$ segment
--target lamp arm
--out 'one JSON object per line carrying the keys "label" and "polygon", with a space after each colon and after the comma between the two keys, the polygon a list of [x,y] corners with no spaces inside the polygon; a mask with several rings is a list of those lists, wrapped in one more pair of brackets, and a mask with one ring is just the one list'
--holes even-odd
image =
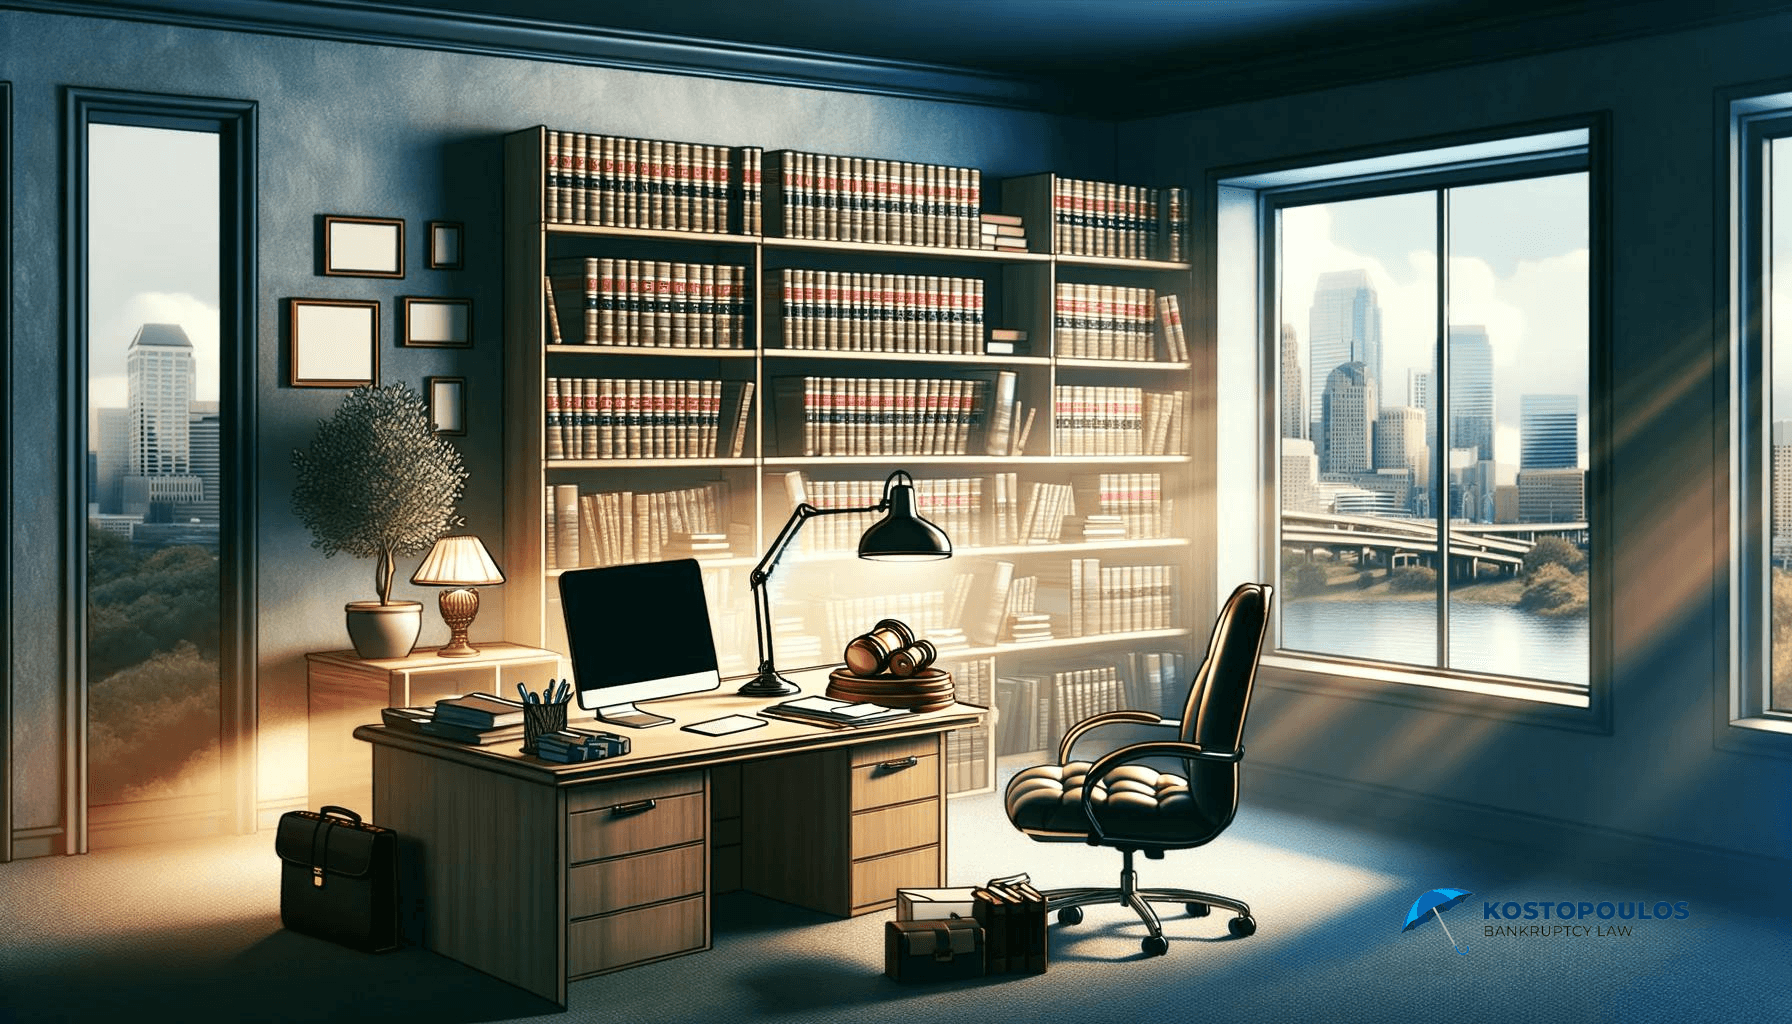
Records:
{"label": "lamp arm", "polygon": [[808,519],[820,516],[886,511],[890,506],[887,496],[873,506],[847,508],[818,508],[806,502],[799,503],[750,576],[750,585],[755,601],[756,635],[759,657],[759,669],[762,675],[774,671],[771,632],[771,613],[766,584],[785,551]]}

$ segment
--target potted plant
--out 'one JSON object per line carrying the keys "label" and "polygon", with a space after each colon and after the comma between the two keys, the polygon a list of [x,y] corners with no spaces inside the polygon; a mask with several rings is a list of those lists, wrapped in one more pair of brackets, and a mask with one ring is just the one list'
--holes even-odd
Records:
{"label": "potted plant", "polygon": [[458,451],[432,429],[422,397],[402,382],[378,386],[364,386],[351,391],[334,414],[321,422],[309,447],[292,452],[296,476],[291,508],[313,534],[312,546],[321,549],[327,559],[339,551],[374,559],[378,601],[353,601],[346,605],[348,633],[358,654],[364,658],[400,658],[409,654],[421,629],[422,604],[391,599],[397,558],[422,552],[450,529],[463,524],[455,509],[468,474]]}

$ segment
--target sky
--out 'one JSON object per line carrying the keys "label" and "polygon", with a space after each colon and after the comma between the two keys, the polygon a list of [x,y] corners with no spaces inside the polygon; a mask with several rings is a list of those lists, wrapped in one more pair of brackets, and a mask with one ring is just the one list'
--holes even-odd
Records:
{"label": "sky", "polygon": [[90,367],[90,437],[96,437],[94,409],[127,406],[125,355],[130,340],[143,323],[177,323],[195,347],[197,401],[217,400],[219,383],[219,140],[215,133],[92,124],[89,136],[89,188],[90,222],[88,244]]}
{"label": "sky", "polygon": [[[1495,461],[1516,469],[1519,461],[1520,396],[1527,393],[1576,394],[1580,403],[1580,465],[1587,466],[1588,351],[1588,216],[1586,175],[1580,173],[1449,189],[1451,236],[1450,310],[1453,325],[1485,325],[1493,351],[1496,407]],[[1294,326],[1301,344],[1303,383],[1306,378],[1310,307],[1319,275],[1333,270],[1366,269],[1382,310],[1383,374],[1381,405],[1404,404],[1408,369],[1431,369],[1435,359],[1436,193],[1424,192],[1286,208],[1281,219],[1283,319]]]}

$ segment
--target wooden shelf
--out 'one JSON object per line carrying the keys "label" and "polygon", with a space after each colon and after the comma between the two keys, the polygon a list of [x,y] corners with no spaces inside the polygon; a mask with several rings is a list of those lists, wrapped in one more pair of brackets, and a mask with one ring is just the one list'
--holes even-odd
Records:
{"label": "wooden shelf", "polygon": [[549,355],[678,357],[687,358],[726,359],[754,359],[758,354],[754,349],[690,348],[678,348],[654,346],[626,346],[571,344],[547,344],[544,349]]}
{"label": "wooden shelf", "polygon": [[1172,362],[1106,359],[1074,358],[1059,357],[1055,364],[1060,368],[1091,369],[1128,369],[1133,370],[1186,372],[1191,368],[1188,362]]}
{"label": "wooden shelf", "polygon": [[1045,357],[978,354],[960,354],[909,352],[874,352],[839,350],[768,348],[763,353],[767,361],[785,359],[871,361],[887,363],[893,360],[922,363],[952,363],[985,366],[1049,366],[1053,360]]}

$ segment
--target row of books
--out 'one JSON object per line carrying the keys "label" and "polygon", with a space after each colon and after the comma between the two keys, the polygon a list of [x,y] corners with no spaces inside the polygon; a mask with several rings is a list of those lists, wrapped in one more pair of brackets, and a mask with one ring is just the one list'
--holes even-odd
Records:
{"label": "row of books", "polygon": [[1186,454],[1187,391],[1150,392],[1135,386],[1056,385],[1053,390],[1054,454],[1061,456],[1148,455]]}
{"label": "row of books", "polygon": [[[581,493],[576,484],[548,484],[544,497],[545,552],[547,569],[564,569],[658,561],[670,557],[730,557],[734,539],[729,522],[729,488],[718,482],[672,490]],[[721,537],[721,541],[692,541],[692,537]],[[700,555],[692,546],[718,544],[722,547],[705,547]]]}
{"label": "row of books", "polygon": [[1053,252],[1068,255],[1183,261],[1187,259],[1185,190],[1179,187],[1151,188],[1090,180],[1053,177]]}
{"label": "row of books", "polygon": [[759,233],[753,215],[759,204],[759,172],[763,152],[757,147],[732,147],[547,129],[545,133],[544,216],[549,223],[689,231]]}
{"label": "row of books", "polygon": [[[1076,479],[1075,506],[1087,519],[1091,516],[1116,517],[1122,528],[1118,536],[1128,539],[1150,539],[1170,536],[1174,523],[1175,498],[1165,496],[1162,475],[1157,472],[1105,472]],[[1096,539],[1090,536],[1084,523],[1084,539]],[[1115,536],[1104,532],[1103,536]]]}
{"label": "row of books", "polygon": [[[775,418],[778,448],[782,454],[817,457],[867,455],[965,455],[979,451],[972,439],[984,440],[983,424],[998,381],[970,379],[908,378],[858,378],[811,376],[778,378],[775,383]],[[1011,372],[1005,387],[1013,388]]]}
{"label": "row of books", "polygon": [[[1176,359],[1176,350],[1159,316],[1160,298],[1154,288],[1062,282],[1056,286],[1054,305],[1055,346],[1059,357],[1143,361]],[[1163,296],[1174,302],[1175,295]]]}
{"label": "row of books", "polygon": [[557,312],[550,319],[550,336],[555,343],[656,347],[741,349],[748,347],[749,296],[746,267],[736,265],[587,257],[550,260],[548,284]]}
{"label": "row of books", "polygon": [[999,710],[997,722],[997,747],[1000,754],[1026,753],[1056,748],[1068,727],[1094,715],[1114,710],[1137,709],[1177,718],[1187,687],[1188,654],[1178,651],[1134,652],[1112,662],[1045,674],[1014,674],[1001,676],[995,681],[994,701]]}
{"label": "row of books", "polygon": [[790,269],[778,271],[782,319],[783,347],[791,349],[922,353],[979,354],[984,341],[984,282],[981,278]]}
{"label": "row of books", "polygon": [[1174,623],[1174,598],[1179,577],[1178,566],[1165,564],[1103,565],[1098,557],[1071,558],[1061,571],[1042,572],[1032,611],[1050,613],[1059,635],[1075,637],[1170,628]]}
{"label": "row of books", "polygon": [[[963,647],[962,631],[956,630],[952,595],[944,588],[915,591],[878,592],[869,596],[833,596],[810,602],[809,606],[818,614],[822,646],[834,661],[841,660],[847,644],[885,618],[895,618],[907,624],[919,637],[928,639],[940,648],[942,636],[946,646]],[[813,614],[808,621],[815,622]]]}
{"label": "row of books", "polygon": [[902,245],[975,248],[980,244],[981,171],[972,168],[781,150],[765,155],[765,232],[785,237]]}
{"label": "row of books", "polygon": [[755,383],[751,381],[669,379],[547,377],[544,404],[546,459],[550,461],[640,458],[739,458],[745,449]]}
{"label": "row of books", "polygon": [[[945,531],[956,546],[977,546],[983,543],[983,477],[920,478],[913,480],[919,514]],[[884,478],[833,480],[815,479],[799,470],[775,475],[774,484],[780,484],[791,508],[805,501],[818,509],[865,508],[875,505],[883,498]],[[868,513],[828,516],[810,521],[799,539],[804,551],[845,551],[855,549],[861,534],[881,513]]]}

